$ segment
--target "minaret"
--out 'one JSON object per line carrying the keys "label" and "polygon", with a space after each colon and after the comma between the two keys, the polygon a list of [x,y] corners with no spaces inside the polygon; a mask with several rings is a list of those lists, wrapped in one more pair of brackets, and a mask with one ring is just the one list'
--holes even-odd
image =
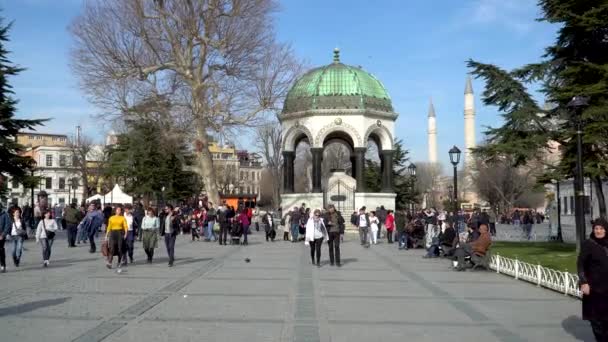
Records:
{"label": "minaret", "polygon": [[474,161],[471,149],[476,147],[475,128],[475,114],[474,97],[471,78],[472,77],[468,76],[466,82],[464,94],[464,135],[465,139],[464,160],[464,175],[465,175],[463,187],[464,193],[464,200],[470,203],[477,203],[478,201],[477,195],[473,188],[472,175],[473,171]]}
{"label": "minaret", "polygon": [[437,140],[436,121],[436,117],[435,110],[433,105],[432,98],[430,101],[428,115],[428,157],[430,163],[437,163]]}
{"label": "minaret", "polygon": [[472,152],[469,150],[476,147],[475,126],[475,111],[473,90],[470,76],[468,76],[466,82],[464,94],[464,128],[465,148],[464,152],[465,154],[464,163],[465,171],[469,170],[473,164]]}

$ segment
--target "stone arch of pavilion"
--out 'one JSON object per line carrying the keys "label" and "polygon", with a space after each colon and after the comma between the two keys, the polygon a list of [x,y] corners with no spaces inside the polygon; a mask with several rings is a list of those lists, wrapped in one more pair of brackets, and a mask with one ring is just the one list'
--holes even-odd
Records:
{"label": "stone arch of pavilion", "polygon": [[[352,166],[352,176],[356,181],[356,189],[353,193],[356,207],[366,206],[372,208],[383,205],[388,209],[395,209],[395,195],[393,185],[392,168],[394,126],[398,114],[394,112],[388,93],[380,81],[360,67],[350,66],[340,62],[339,50],[335,49],[333,63],[310,70],[296,81],[286,98],[283,110],[279,117],[284,135],[282,150],[284,163],[282,205],[286,209],[304,203],[313,208],[324,207],[326,198],[322,184],[322,168],[323,154],[325,147],[334,142],[340,142],[348,147]],[[295,151],[299,141],[308,140],[312,157],[312,193],[294,193],[294,175]],[[364,179],[365,157],[368,139],[372,139],[377,144],[381,161],[382,189],[380,193],[366,192]],[[340,177],[350,177],[345,174]]]}

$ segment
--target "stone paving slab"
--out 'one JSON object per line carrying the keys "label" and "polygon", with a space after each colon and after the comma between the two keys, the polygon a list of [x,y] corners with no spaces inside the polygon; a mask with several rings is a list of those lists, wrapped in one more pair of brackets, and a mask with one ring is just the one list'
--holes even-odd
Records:
{"label": "stone paving slab", "polygon": [[250,246],[221,246],[216,243],[190,242],[188,236],[178,236],[175,267],[168,269],[165,248],[157,248],[157,261],[151,265],[140,262],[145,259],[140,243],[136,244],[136,263],[127,267],[121,275],[106,269],[100,254],[88,254],[86,247],[67,249],[62,232],[55,244],[50,268],[41,268],[39,247],[28,240],[21,268],[16,271],[9,263],[9,272],[0,275],[0,341],[333,341],[467,341],[571,341],[592,339],[588,323],[581,320],[579,300],[492,272],[452,272],[449,260],[422,259],[423,250],[398,251],[396,246],[383,242],[368,249],[360,247],[356,236],[348,236],[342,247],[344,268],[328,266],[327,243],[322,247],[322,268],[311,265],[308,246],[280,241],[266,243],[261,232],[252,234]]}

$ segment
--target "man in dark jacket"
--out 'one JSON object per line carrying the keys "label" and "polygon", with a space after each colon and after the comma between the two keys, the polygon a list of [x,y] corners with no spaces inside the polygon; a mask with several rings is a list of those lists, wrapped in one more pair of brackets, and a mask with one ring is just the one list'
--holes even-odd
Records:
{"label": "man in dark jacket", "polygon": [[78,224],[79,224],[83,217],[83,214],[77,208],[75,202],[72,202],[69,206],[64,209],[64,220],[66,221],[68,237],[68,247],[76,247],[76,241]]}
{"label": "man in dark jacket", "polygon": [[336,265],[341,268],[340,240],[340,236],[344,233],[344,220],[340,212],[336,210],[333,204],[330,204],[324,219],[326,228],[327,228],[329,237],[328,238],[330,261],[330,266]]}
{"label": "man in dark jacket", "polygon": [[292,243],[296,243],[298,241],[299,231],[299,227],[302,214],[297,206],[295,206],[291,212],[291,229]]}
{"label": "man in dark jacket", "polygon": [[381,240],[382,231],[382,227],[384,226],[386,218],[388,214],[388,213],[384,206],[383,205],[376,209],[376,215],[379,221],[378,227],[377,238]]}
{"label": "man in dark jacket", "polygon": [[364,206],[359,210],[359,214],[356,218],[356,226],[358,227],[362,247],[363,246],[369,249],[370,243],[369,234],[371,230],[370,227],[370,222],[368,214],[366,212],[366,207]]}
{"label": "man in dark jacket", "polygon": [[174,213],[172,205],[169,204],[165,206],[164,215],[161,215],[160,224],[160,235],[164,237],[167,253],[169,257],[169,261],[168,266],[172,268],[175,259],[174,254],[175,243],[176,237],[179,233],[180,229],[179,224],[179,217]]}
{"label": "man in dark jacket", "polygon": [[408,234],[407,230],[408,220],[407,214],[404,209],[400,209],[396,211],[395,219],[395,223],[399,244],[399,250],[403,249],[408,250]]}
{"label": "man in dark jacket", "polygon": [[228,217],[228,213],[229,209],[225,206],[223,206],[218,208],[217,213],[217,218],[219,225],[220,229],[219,234],[219,244],[222,245],[227,245],[227,238],[229,227]]}
{"label": "man in dark jacket", "polygon": [[1,203],[0,205],[0,272],[5,273],[6,271],[6,262],[5,243],[7,238],[10,234],[11,230],[11,223],[9,216],[7,212],[3,210]]}

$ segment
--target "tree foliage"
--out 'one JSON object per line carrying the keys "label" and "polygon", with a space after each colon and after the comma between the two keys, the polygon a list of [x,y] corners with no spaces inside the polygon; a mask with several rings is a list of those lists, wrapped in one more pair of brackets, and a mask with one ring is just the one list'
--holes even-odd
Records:
{"label": "tree foliage", "polygon": [[[487,129],[488,144],[473,151],[485,161],[494,161],[508,155],[514,166],[524,165],[533,160],[540,160],[552,146],[552,142],[559,142],[560,162],[556,165],[547,165],[546,174],[541,180],[570,178],[574,176],[576,157],[576,133],[579,116],[583,124],[583,162],[585,176],[594,180],[597,189],[601,190],[602,179],[608,177],[608,38],[608,2],[598,0],[540,0],[539,5],[542,12],[541,20],[560,26],[555,42],[546,48],[542,60],[511,71],[504,70],[497,66],[469,60],[468,65],[475,76],[486,80],[486,87],[483,93],[483,104],[497,106],[504,120],[503,126]],[[589,96],[589,106],[578,116],[568,105],[573,96]],[[550,108],[543,108],[533,97],[527,86],[538,85]],[[603,191],[599,197],[601,215],[606,215]]]}
{"label": "tree foliage", "polygon": [[16,138],[18,133],[26,129],[34,130],[38,126],[42,124],[45,120],[15,119],[15,107],[18,101],[12,97],[14,93],[11,86],[8,81],[9,77],[16,75],[24,69],[13,65],[8,58],[9,52],[6,47],[6,44],[9,40],[8,34],[12,24],[4,25],[3,21],[0,17],[0,175],[9,175],[17,179],[22,182],[28,177],[28,171],[34,167],[35,163],[33,159],[27,156],[21,155],[25,150],[24,146],[18,143]]}
{"label": "tree foliage", "polygon": [[163,136],[163,129],[158,123],[145,120],[140,120],[127,123],[127,132],[118,135],[118,143],[109,149],[109,161],[105,177],[123,185],[126,192],[142,196],[146,202],[164,193],[164,200],[181,200],[198,193],[201,188],[201,184],[195,173],[184,170],[189,163],[184,142],[180,140],[170,140]]}
{"label": "tree foliage", "polygon": [[82,13],[70,27],[75,40],[72,65],[84,89],[94,103],[121,116],[128,116],[134,107],[144,102],[159,107],[166,107],[175,120],[183,123],[190,128],[189,133],[196,142],[195,156],[198,165],[195,169],[204,180],[210,201],[219,203],[216,174],[209,148],[208,134],[241,125],[251,125],[271,111],[276,109],[299,73],[299,63],[295,59],[289,46],[276,42],[272,16],[277,4],[271,0],[206,0],[194,1],[172,0],[153,1],[149,0],[107,0],[102,1],[86,1]]}
{"label": "tree foliage", "polygon": [[[394,141],[393,167],[392,165],[393,174],[394,188],[397,195],[396,200],[396,208],[407,208],[408,204],[418,202],[419,193],[414,186],[414,179],[407,174],[407,168],[409,164],[408,152],[403,146],[403,142],[400,138]],[[365,161],[364,179],[365,177],[366,190],[370,192],[380,192],[381,188],[381,165],[377,160],[367,159]]]}

